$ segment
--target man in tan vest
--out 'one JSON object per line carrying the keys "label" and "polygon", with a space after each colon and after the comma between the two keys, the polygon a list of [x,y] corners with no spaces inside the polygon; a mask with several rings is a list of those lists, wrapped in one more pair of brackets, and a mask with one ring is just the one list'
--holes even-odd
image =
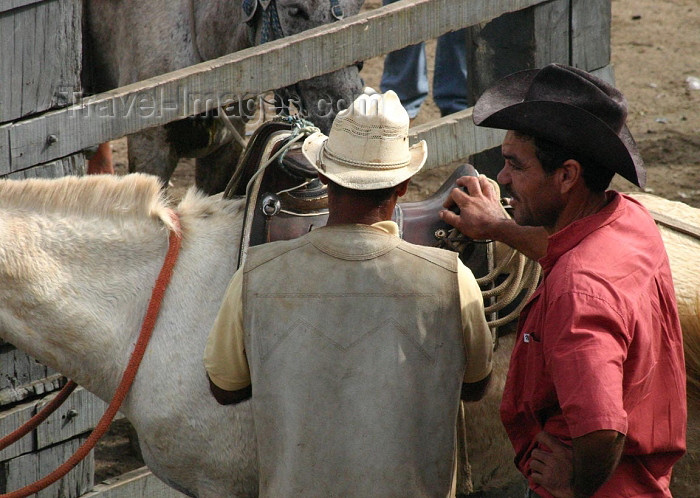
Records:
{"label": "man in tan vest", "polygon": [[408,243],[399,238],[397,225],[390,220],[398,198],[406,193],[410,178],[423,167],[427,153],[425,141],[409,147],[407,134],[409,119],[395,92],[358,96],[351,108],[338,114],[328,137],[317,132],[304,141],[303,151],[328,186],[329,212],[328,224],[297,239],[251,247],[245,265],[234,275],[207,344],[204,361],[212,393],[221,404],[237,403],[251,397],[258,445],[260,496],[285,497],[399,497],[455,496],[455,428],[460,399],[475,401],[483,396],[491,373],[491,336],[485,321],[481,294],[474,278],[455,253]]}

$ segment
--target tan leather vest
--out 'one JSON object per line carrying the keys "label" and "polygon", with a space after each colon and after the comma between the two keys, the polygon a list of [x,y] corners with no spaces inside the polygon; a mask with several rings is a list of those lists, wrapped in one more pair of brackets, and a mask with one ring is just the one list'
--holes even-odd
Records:
{"label": "tan leather vest", "polygon": [[412,244],[367,225],[343,225],[320,228],[299,239],[252,248],[245,266],[244,287],[244,320],[246,353],[251,372],[253,409],[260,465],[260,496],[283,497],[397,497],[448,496],[452,484],[456,420],[465,361],[457,279],[457,254]]}

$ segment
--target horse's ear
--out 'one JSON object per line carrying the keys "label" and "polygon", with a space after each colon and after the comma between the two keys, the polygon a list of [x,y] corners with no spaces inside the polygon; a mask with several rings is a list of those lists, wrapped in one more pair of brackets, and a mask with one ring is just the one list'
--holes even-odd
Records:
{"label": "horse's ear", "polygon": [[251,23],[255,15],[257,8],[258,0],[243,0],[241,5],[243,13],[243,17],[242,21],[246,23]]}

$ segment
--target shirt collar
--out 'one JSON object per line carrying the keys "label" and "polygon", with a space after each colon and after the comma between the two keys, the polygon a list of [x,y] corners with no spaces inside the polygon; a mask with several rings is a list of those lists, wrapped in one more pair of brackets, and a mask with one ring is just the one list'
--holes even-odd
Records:
{"label": "shirt collar", "polygon": [[399,230],[398,226],[394,221],[390,220],[381,221],[373,224],[371,226],[379,229],[391,235],[399,237]]}
{"label": "shirt collar", "polygon": [[568,225],[552,235],[548,239],[548,245],[546,255],[538,261],[546,274],[561,256],[572,249],[591,233],[600,228],[609,224],[619,217],[623,213],[622,196],[614,191],[607,191],[608,204],[598,212],[578,220]]}

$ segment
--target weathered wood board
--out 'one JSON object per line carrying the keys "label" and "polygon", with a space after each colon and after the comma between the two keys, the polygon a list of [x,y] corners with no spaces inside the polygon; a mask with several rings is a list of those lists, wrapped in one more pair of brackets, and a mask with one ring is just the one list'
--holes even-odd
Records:
{"label": "weathered wood board", "polygon": [[426,140],[428,147],[428,156],[424,166],[426,170],[461,160],[465,160],[471,155],[500,145],[505,134],[503,130],[475,127],[472,118],[473,108],[465,110],[414,128],[409,131],[410,144],[414,144],[421,140]]}
{"label": "weathered wood board", "polygon": [[58,159],[47,163],[41,164],[19,171],[15,171],[5,176],[10,179],[43,178],[53,178],[71,175],[83,176],[86,172],[87,166],[87,161],[83,153],[79,153],[67,157]]}
{"label": "weathered wood board", "polygon": [[62,374],[54,374],[17,387],[9,388],[2,391],[0,401],[2,401],[2,406],[41,396],[48,393],[58,390],[64,383]]}
{"label": "weathered wood board", "polygon": [[571,65],[589,71],[597,70],[611,63],[611,0],[571,0]]}
{"label": "weathered wood board", "polygon": [[25,353],[16,349],[11,344],[0,345],[0,407],[25,399],[31,395],[42,394],[48,390],[53,390],[54,378],[60,377],[57,372],[40,363]]}
{"label": "weathered wood board", "polygon": [[[23,455],[8,461],[0,462],[0,493],[4,493],[18,489],[47,475],[70,457],[88,437],[84,436],[72,439],[63,444],[49,447],[37,452]],[[94,464],[94,455],[92,451],[79,463],[62,479],[34,495],[39,498],[76,498],[82,495],[93,487]]]}
{"label": "weathered wood board", "polygon": [[[34,413],[34,404],[22,404],[0,412],[0,435],[4,437],[20,427],[30,419]],[[13,444],[0,451],[0,462],[11,459],[23,454],[31,452],[34,448],[32,436],[28,435],[20,439]]]}
{"label": "weathered wood board", "polygon": [[[66,156],[91,146],[153,126],[162,125],[194,112],[193,97],[214,96],[208,101],[213,105],[217,103],[216,95],[225,97],[255,95],[340,68],[359,60],[364,60],[472,24],[484,22],[505,13],[543,3],[543,0],[416,0],[409,3],[401,2],[295,35],[166,74],[81,100],[78,104],[34,118],[15,123],[9,130],[9,159],[0,159],[11,164],[14,170]],[[289,60],[300,61],[289,65]],[[56,140],[49,143],[50,135]]]}
{"label": "weathered wood board", "polygon": [[67,105],[75,101],[75,96],[80,89],[80,73],[82,53],[82,2],[78,0],[3,0],[0,4],[0,123],[10,121],[55,107]]}
{"label": "weathered wood board", "polygon": [[[55,412],[35,429],[35,449],[42,449],[90,431],[95,427],[107,408],[107,404],[85,389],[78,387]],[[41,400],[36,406],[37,412],[55,396],[50,396]]]}
{"label": "weathered wood board", "polygon": [[9,143],[9,135],[10,125],[0,126],[0,175],[5,175],[11,172],[10,162],[9,157],[10,144]]}
{"label": "weathered wood board", "polygon": [[[0,453],[0,461],[8,460],[29,452],[39,450],[75,437],[90,431],[95,427],[107,408],[107,404],[83,388],[78,387],[64,402],[61,406],[31,433],[4,449]],[[21,403],[7,410],[0,412],[0,436],[6,435],[18,428],[55,397],[56,393],[45,397]]]}
{"label": "weathered wood board", "polygon": [[468,77],[470,106],[474,104],[486,88],[499,79],[516,71],[538,67],[552,62],[569,63],[570,43],[569,0],[556,0],[551,2],[501,16],[488,22],[468,27],[466,32],[469,66]]}
{"label": "weathered wood board", "polygon": [[95,485],[92,491],[82,496],[82,498],[124,498],[128,497],[151,498],[182,498],[186,496],[168,486],[153,475],[147,467],[142,467]]}

